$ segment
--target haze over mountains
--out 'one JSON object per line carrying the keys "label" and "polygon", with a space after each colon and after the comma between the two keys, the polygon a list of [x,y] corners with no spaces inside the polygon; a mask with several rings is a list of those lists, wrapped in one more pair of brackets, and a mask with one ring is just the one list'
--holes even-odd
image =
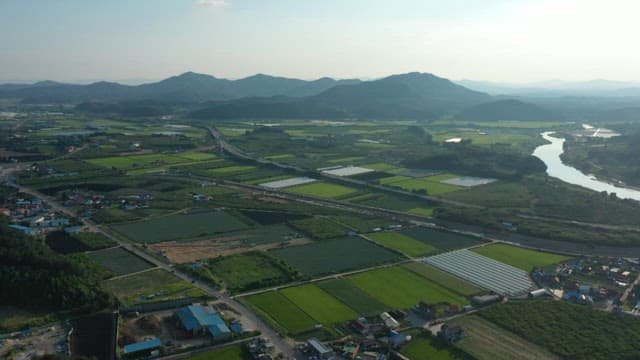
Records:
{"label": "haze over mountains", "polygon": [[[326,77],[311,81],[259,74],[238,80],[221,79],[210,75],[188,72],[156,82],[136,85],[126,85],[105,81],[84,85],[43,81],[32,84],[0,84],[0,98],[19,98],[25,103],[75,104],[77,110],[94,113],[115,113],[128,116],[153,116],[166,113],[176,106],[187,107],[189,116],[200,118],[236,119],[309,118],[348,119],[401,119],[430,120],[446,117],[468,120],[578,120],[584,117],[613,117],[633,120],[640,113],[634,93],[640,94],[640,88],[631,87],[634,83],[613,82],[604,80],[581,83],[551,82],[535,84],[549,88],[528,87],[465,80],[456,83],[432,74],[416,72],[389,76],[381,79],[366,81],[357,79],[337,80]],[[597,112],[589,107],[597,103]]]}

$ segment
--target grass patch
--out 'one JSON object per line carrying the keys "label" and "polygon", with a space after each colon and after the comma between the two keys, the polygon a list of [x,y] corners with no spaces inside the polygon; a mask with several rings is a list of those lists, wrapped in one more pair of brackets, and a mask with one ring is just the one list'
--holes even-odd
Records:
{"label": "grass patch", "polygon": [[347,237],[345,238],[333,239],[301,246],[294,246],[282,249],[275,250],[270,253],[280,258],[305,274],[314,276],[324,274],[348,271],[390,262],[399,259],[399,255],[358,237]]}
{"label": "grass patch", "polygon": [[413,262],[402,266],[407,269],[414,272],[419,275],[444,287],[457,293],[466,296],[470,296],[482,292],[483,290],[477,287],[472,284],[438,269],[430,265],[423,263]]}
{"label": "grass patch", "polygon": [[243,172],[247,172],[256,169],[254,166],[246,165],[232,165],[234,166],[229,166],[210,169],[205,172],[209,173],[207,174],[220,176],[221,175],[226,175]]}
{"label": "grass patch", "polygon": [[325,291],[341,301],[360,314],[367,316],[372,316],[377,315],[384,311],[388,310],[389,308],[356,286],[350,281],[347,279],[332,279],[334,280],[323,281],[316,284]]}
{"label": "grass patch", "polygon": [[431,208],[426,208],[418,207],[420,208],[415,208],[409,209],[405,212],[412,214],[421,216],[432,217],[433,215],[434,210]]}
{"label": "grass patch", "polygon": [[479,238],[474,237],[451,232],[437,230],[426,227],[414,227],[402,229],[401,233],[417,240],[424,242],[442,250],[451,250],[469,247],[483,243],[485,241]]}
{"label": "grass patch", "polygon": [[281,290],[282,294],[317,321],[324,324],[331,324],[343,322],[357,318],[358,314],[344,304],[325,292],[320,288],[313,284],[292,287]]}
{"label": "grass patch", "polygon": [[287,189],[287,191],[296,194],[312,196],[324,198],[335,198],[347,195],[356,192],[357,190],[353,188],[340,185],[336,184],[321,182],[316,182],[308,184],[292,187]]}
{"label": "grass patch", "polygon": [[363,167],[378,171],[387,171],[392,170],[397,168],[397,166],[384,163],[380,162],[380,163],[369,164],[361,166]]}
{"label": "grass patch", "polygon": [[349,279],[357,286],[375,298],[392,308],[406,309],[411,307],[421,301],[432,303],[445,302],[461,306],[468,303],[465,298],[450,291],[402,267],[391,267],[366,272],[350,276]]}
{"label": "grass patch", "polygon": [[132,253],[120,247],[91,252],[86,254],[92,259],[114,274],[119,275],[123,275],[141,271],[154,267],[152,264]]}
{"label": "grass patch", "polygon": [[264,253],[260,252],[252,252],[213,259],[207,263],[214,276],[222,280],[228,289],[232,291],[241,291],[260,288],[295,280],[299,276],[282,261],[271,257]]}
{"label": "grass patch", "polygon": [[472,250],[477,253],[493,259],[527,271],[531,271],[537,267],[543,267],[561,262],[571,258],[567,256],[549,253],[533,250],[502,244],[495,244],[476,248]]}
{"label": "grass patch", "polygon": [[85,160],[87,162],[91,164],[109,168],[113,167],[121,169],[132,169],[136,168],[158,166],[168,164],[175,164],[189,161],[188,159],[177,155],[159,154],[148,154],[146,155],[116,156],[112,157],[97,158]]}
{"label": "grass patch", "polygon": [[[426,191],[427,194],[432,195],[436,195],[448,193],[456,191],[461,189],[461,187],[453,185],[442,183],[438,181],[432,181],[427,178],[418,178],[416,179],[411,179],[397,182],[393,182],[391,185],[399,187],[406,190],[413,191]],[[442,176],[441,174],[436,176]]]}
{"label": "grass patch", "polygon": [[377,233],[372,233],[367,235],[367,237],[380,244],[398,251],[410,256],[418,256],[436,252],[436,248],[423,242],[421,242],[398,232],[379,232]]}
{"label": "grass patch", "polygon": [[196,298],[207,297],[206,293],[166,271],[161,269],[155,269],[135,274],[105,281],[105,287],[113,292],[124,306],[129,306],[140,304],[185,298]]}
{"label": "grass patch", "polygon": [[278,291],[270,291],[250,296],[246,298],[247,302],[253,307],[258,309],[270,322],[274,323],[280,327],[285,329],[288,333],[295,334],[313,329],[316,323],[312,318],[294,304],[286,297]]}
{"label": "grass patch", "polygon": [[379,180],[379,184],[384,185],[388,185],[393,184],[404,181],[412,180],[413,178],[406,176],[399,175],[395,175],[395,176],[386,177]]}
{"label": "grass patch", "polygon": [[314,217],[310,218],[291,221],[288,222],[291,226],[308,235],[316,239],[327,239],[345,236],[348,232],[347,228],[325,217]]}
{"label": "grass patch", "polygon": [[418,336],[401,348],[400,353],[411,359],[428,359],[449,360],[466,359],[471,357],[455,354],[455,350],[438,343],[436,339],[432,337],[422,336]]}
{"label": "grass patch", "polygon": [[213,159],[218,158],[218,156],[214,154],[210,153],[198,152],[188,152],[186,153],[182,153],[177,155],[192,161],[198,161],[209,160]]}

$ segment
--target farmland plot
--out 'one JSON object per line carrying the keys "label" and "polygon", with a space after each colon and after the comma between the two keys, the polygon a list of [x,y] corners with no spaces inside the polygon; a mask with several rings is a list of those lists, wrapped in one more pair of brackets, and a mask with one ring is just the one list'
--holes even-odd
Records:
{"label": "farmland plot", "polygon": [[152,243],[178,239],[185,239],[198,237],[248,228],[248,226],[237,218],[223,211],[215,211],[213,212],[205,212],[186,214],[175,214],[167,216],[159,217],[144,221],[114,225],[113,228],[127,237],[138,242]]}
{"label": "farmland plot", "polygon": [[107,249],[93,252],[86,254],[91,258],[111,272],[117,275],[124,275],[148,269],[153,267],[152,264],[134,254],[120,247]]}
{"label": "farmland plot", "polygon": [[347,271],[390,262],[399,259],[399,255],[358,237],[347,237],[345,238],[333,239],[301,246],[295,246],[272,251],[272,254],[280,258],[302,272],[309,275],[317,275]]}

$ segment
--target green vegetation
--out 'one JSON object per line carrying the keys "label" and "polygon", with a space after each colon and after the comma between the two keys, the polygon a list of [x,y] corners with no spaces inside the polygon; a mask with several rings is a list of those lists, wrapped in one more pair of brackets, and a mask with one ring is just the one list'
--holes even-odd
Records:
{"label": "green vegetation", "polygon": [[523,359],[529,360],[544,359],[557,359],[558,357],[543,348],[536,345],[476,315],[469,315],[460,317],[448,322],[448,324],[460,326],[465,330],[465,337],[455,345],[480,360],[500,360]]}
{"label": "green vegetation", "polygon": [[426,334],[421,334],[415,337],[407,344],[400,349],[400,353],[406,356],[410,359],[440,359],[445,360],[466,359],[470,359],[472,358],[459,350],[443,344],[435,338]]}
{"label": "green vegetation", "polygon": [[123,169],[130,169],[142,167],[150,167],[168,164],[175,164],[188,161],[190,160],[176,155],[160,154],[149,154],[145,155],[137,155],[125,156],[105,157],[85,160],[90,164],[111,168],[112,167]]}
{"label": "green vegetation", "polygon": [[416,208],[408,209],[407,212],[416,215],[428,217],[432,217],[433,215],[433,209],[431,208],[426,208],[418,207],[420,208]]}
{"label": "green vegetation", "polygon": [[96,265],[83,255],[69,255],[65,256],[55,253],[40,241],[23,235],[9,228],[7,218],[0,215],[0,284],[0,305],[9,305],[27,309],[32,308],[52,310],[56,311],[71,310],[83,312],[100,310],[113,304],[113,298],[105,292],[100,282],[104,274]]}
{"label": "green vegetation", "polygon": [[224,257],[220,257],[207,261],[207,266],[214,276],[222,281],[227,289],[236,292],[260,288],[292,281],[298,278],[300,275],[281,260],[276,259],[262,252],[252,252]]}
{"label": "green vegetation", "polygon": [[358,237],[347,237],[345,238],[333,239],[301,246],[295,246],[271,251],[272,254],[288,263],[305,274],[312,276],[347,271],[390,262],[399,259],[399,255]]}
{"label": "green vegetation", "polygon": [[424,263],[413,262],[403,265],[404,268],[412,271],[421,276],[461,295],[468,296],[482,292],[482,289],[479,288],[470,283],[447,273],[432,266]]}
{"label": "green vegetation", "polygon": [[373,297],[392,308],[399,308],[404,309],[409,308],[421,301],[432,303],[445,302],[461,306],[468,303],[463,297],[452,292],[412,272],[401,267],[393,267],[369,271],[348,277],[353,283]]}
{"label": "green vegetation", "polygon": [[477,253],[527,271],[531,271],[537,267],[543,267],[561,262],[569,259],[569,257],[561,255],[548,253],[502,244],[494,244],[475,248],[472,250]]}
{"label": "green vegetation", "polygon": [[109,271],[117,275],[123,275],[142,271],[153,267],[153,265],[143,259],[121,247],[117,247],[93,252],[86,254],[92,259],[101,265]]}
{"label": "green vegetation", "polygon": [[586,137],[577,137],[567,136],[564,148],[564,152],[561,156],[563,160],[575,166],[579,169],[588,174],[595,174],[598,178],[603,179],[616,181],[618,180],[632,186],[640,186],[640,160],[637,155],[640,150],[640,132],[636,130],[631,130],[632,134],[625,134],[617,137],[606,139]]}
{"label": "green vegetation", "polygon": [[46,235],[45,240],[46,244],[53,250],[62,254],[68,254],[82,252],[92,250],[97,250],[110,247],[117,245],[117,243],[109,239],[101,233],[92,233],[88,232],[78,233],[72,235],[62,230],[59,230],[50,232]]}
{"label": "green vegetation", "polygon": [[622,314],[614,314],[595,310],[582,306],[560,301],[533,301],[513,302],[490,307],[480,312],[480,316],[564,358],[577,359],[609,359],[613,356],[620,359],[630,359],[636,357],[640,350],[640,323],[633,317]]}
{"label": "green vegetation", "polygon": [[325,291],[360,314],[367,316],[372,316],[377,315],[384,311],[388,310],[389,308],[356,286],[348,279],[341,278],[319,282],[317,285]]}
{"label": "green vegetation", "polygon": [[357,190],[346,186],[329,183],[321,182],[315,182],[309,184],[301,185],[293,187],[287,189],[287,191],[297,194],[306,195],[324,198],[335,198],[339,197],[356,192]]}
{"label": "green vegetation", "polygon": [[419,192],[423,192],[430,195],[438,195],[456,191],[462,189],[459,186],[442,183],[437,180],[431,180],[431,176],[426,178],[411,178],[407,180],[395,181],[390,184],[392,186],[401,188],[406,190]]}
{"label": "green vegetation", "polygon": [[398,232],[380,232],[376,233],[368,234],[367,237],[382,245],[386,246],[401,252],[402,253],[414,257],[429,254],[437,251],[437,248],[409,237]]}
{"label": "green vegetation", "polygon": [[333,297],[315,285],[311,284],[286,288],[280,292],[306,313],[320,323],[327,324],[339,323],[357,318],[358,314],[344,304]]}
{"label": "green vegetation", "polygon": [[167,271],[160,269],[155,269],[104,281],[105,287],[111,290],[117,296],[121,303],[125,306],[185,298],[203,298],[207,296],[203,291],[180,279]]}
{"label": "green vegetation", "polygon": [[202,353],[186,358],[189,360],[248,360],[252,359],[251,355],[246,348],[242,345],[236,345],[234,346],[228,346],[220,349]]}
{"label": "green vegetation", "polygon": [[348,229],[336,222],[326,217],[312,217],[309,218],[291,221],[289,223],[291,226],[316,239],[327,239],[339,237],[347,235]]}
{"label": "green vegetation", "polygon": [[134,241],[146,243],[152,243],[170,240],[194,238],[225,232],[244,229],[249,227],[237,218],[223,211],[203,212],[185,214],[176,214],[154,218],[144,221],[115,225],[112,227],[116,230]]}
{"label": "green vegetation", "polygon": [[426,227],[412,227],[401,230],[401,233],[407,236],[425,243],[441,250],[451,250],[468,247],[480,244],[484,242],[482,239],[466,235],[464,235],[452,232],[437,230]]}
{"label": "green vegetation", "polygon": [[296,334],[312,329],[317,324],[312,318],[295,305],[286,297],[278,291],[270,291],[250,296],[246,298],[247,302],[262,315],[273,324],[289,333]]}

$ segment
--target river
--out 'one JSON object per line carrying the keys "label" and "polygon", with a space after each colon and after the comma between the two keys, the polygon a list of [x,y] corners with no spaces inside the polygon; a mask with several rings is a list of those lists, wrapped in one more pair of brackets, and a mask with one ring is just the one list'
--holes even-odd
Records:
{"label": "river", "polygon": [[608,193],[615,193],[619,198],[636,200],[640,201],[640,191],[628,188],[620,187],[615,186],[609,183],[597,180],[595,177],[587,175],[576,169],[563,163],[560,156],[563,152],[563,145],[566,139],[562,138],[551,137],[552,132],[545,132],[540,135],[551,144],[539,145],[532,154],[542,160],[547,165],[547,174],[568,183],[581,186],[599,192],[605,191]]}

